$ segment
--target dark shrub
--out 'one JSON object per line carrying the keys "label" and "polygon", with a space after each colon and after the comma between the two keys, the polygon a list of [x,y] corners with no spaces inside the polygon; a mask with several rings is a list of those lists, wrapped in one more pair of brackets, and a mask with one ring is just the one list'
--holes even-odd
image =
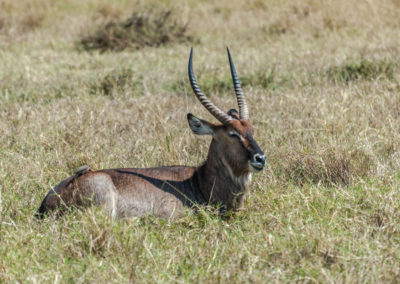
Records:
{"label": "dark shrub", "polygon": [[99,50],[103,52],[108,50],[117,51],[121,51],[127,48],[139,49],[148,46],[158,46],[171,43],[191,41],[192,37],[187,34],[187,23],[177,20],[174,10],[162,10],[160,11],[150,10],[135,12],[127,19],[119,22],[112,21],[99,27],[91,34],[84,36],[79,42],[80,47],[87,51],[95,50]]}

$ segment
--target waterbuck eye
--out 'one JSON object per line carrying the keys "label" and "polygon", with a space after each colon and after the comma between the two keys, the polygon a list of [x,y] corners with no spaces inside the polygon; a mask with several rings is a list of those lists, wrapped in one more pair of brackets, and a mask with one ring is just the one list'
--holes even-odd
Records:
{"label": "waterbuck eye", "polygon": [[238,133],[233,131],[232,131],[228,133],[230,137],[240,137]]}

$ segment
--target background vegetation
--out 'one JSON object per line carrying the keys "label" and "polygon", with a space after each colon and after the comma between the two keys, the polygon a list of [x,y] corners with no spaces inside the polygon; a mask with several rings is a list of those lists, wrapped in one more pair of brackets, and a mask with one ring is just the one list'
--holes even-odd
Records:
{"label": "background vegetation", "polygon": [[[400,275],[400,170],[400,60],[400,4],[399,0],[339,1],[259,1],[155,1],[2,0],[0,8],[0,282],[266,282],[398,282]],[[71,213],[60,219],[49,218],[39,223],[33,216],[47,191],[85,163],[95,169],[119,167],[144,167],[173,164],[196,165],[206,158],[209,138],[191,135],[184,115],[190,111],[206,119],[213,120],[193,96],[187,81],[187,61],[192,44],[194,48],[194,68],[201,86],[217,105],[226,110],[236,105],[224,46],[230,46],[246,94],[257,139],[267,154],[268,165],[264,172],[255,176],[244,209],[227,221],[205,210],[201,215],[190,215],[176,222],[148,218],[112,221],[102,211],[95,208]]]}

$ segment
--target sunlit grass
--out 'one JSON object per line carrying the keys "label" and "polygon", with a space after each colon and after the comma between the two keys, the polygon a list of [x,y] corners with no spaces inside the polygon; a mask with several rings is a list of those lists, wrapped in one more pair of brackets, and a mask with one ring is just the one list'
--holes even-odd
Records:
{"label": "sunlit grass", "polygon": [[[266,282],[397,282],[399,277],[400,147],[399,4],[395,1],[337,1],[330,3],[310,0],[305,2],[275,1],[164,2],[160,7],[155,0],[138,5],[121,1],[36,1],[5,1],[0,8],[0,282]],[[191,112],[207,120],[214,120],[193,96],[187,81],[187,61],[191,44],[178,42],[116,52],[88,52],[76,49],[76,42],[104,22],[124,19],[139,9],[174,9],[178,6],[188,33],[200,40],[194,44],[194,69],[202,90],[222,109],[227,110],[236,106],[225,48],[229,46],[248,101],[256,139],[267,154],[268,165],[262,174],[255,175],[244,208],[229,218],[216,216],[210,208],[203,208],[198,215],[188,211],[185,217],[174,222],[153,218],[112,220],[99,208],[73,211],[61,218],[49,218],[39,223],[33,216],[47,191],[85,163],[96,169],[120,167],[146,167],[164,165],[197,165],[207,156],[209,137],[194,137],[187,126],[186,113]]]}

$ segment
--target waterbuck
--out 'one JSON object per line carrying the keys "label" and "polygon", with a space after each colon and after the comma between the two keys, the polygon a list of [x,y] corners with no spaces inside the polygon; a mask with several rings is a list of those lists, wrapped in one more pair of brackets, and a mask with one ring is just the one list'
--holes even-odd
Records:
{"label": "waterbuck", "polygon": [[191,49],[188,67],[188,73],[191,86],[196,96],[205,108],[222,124],[216,125],[196,117],[190,113],[187,116],[189,126],[194,133],[200,135],[211,135],[212,139],[206,161],[198,166],[170,166],[151,168],[130,168],[108,169],[93,171],[88,166],[84,166],[77,170],[75,174],[60,183],[46,195],[38,211],[37,216],[42,218],[48,212],[69,207],[77,207],[88,206],[92,204],[103,207],[114,218],[137,216],[143,216],[151,214],[164,218],[175,218],[182,214],[184,207],[195,207],[199,205],[216,205],[221,211],[238,209],[242,204],[251,179],[251,173],[261,171],[265,165],[265,155],[253,137],[253,127],[249,119],[249,114],[244,95],[228,48],[227,49],[233,83],[240,112],[232,109],[226,114],[213,104],[203,93],[197,83],[193,71],[192,63],[193,49]]}

